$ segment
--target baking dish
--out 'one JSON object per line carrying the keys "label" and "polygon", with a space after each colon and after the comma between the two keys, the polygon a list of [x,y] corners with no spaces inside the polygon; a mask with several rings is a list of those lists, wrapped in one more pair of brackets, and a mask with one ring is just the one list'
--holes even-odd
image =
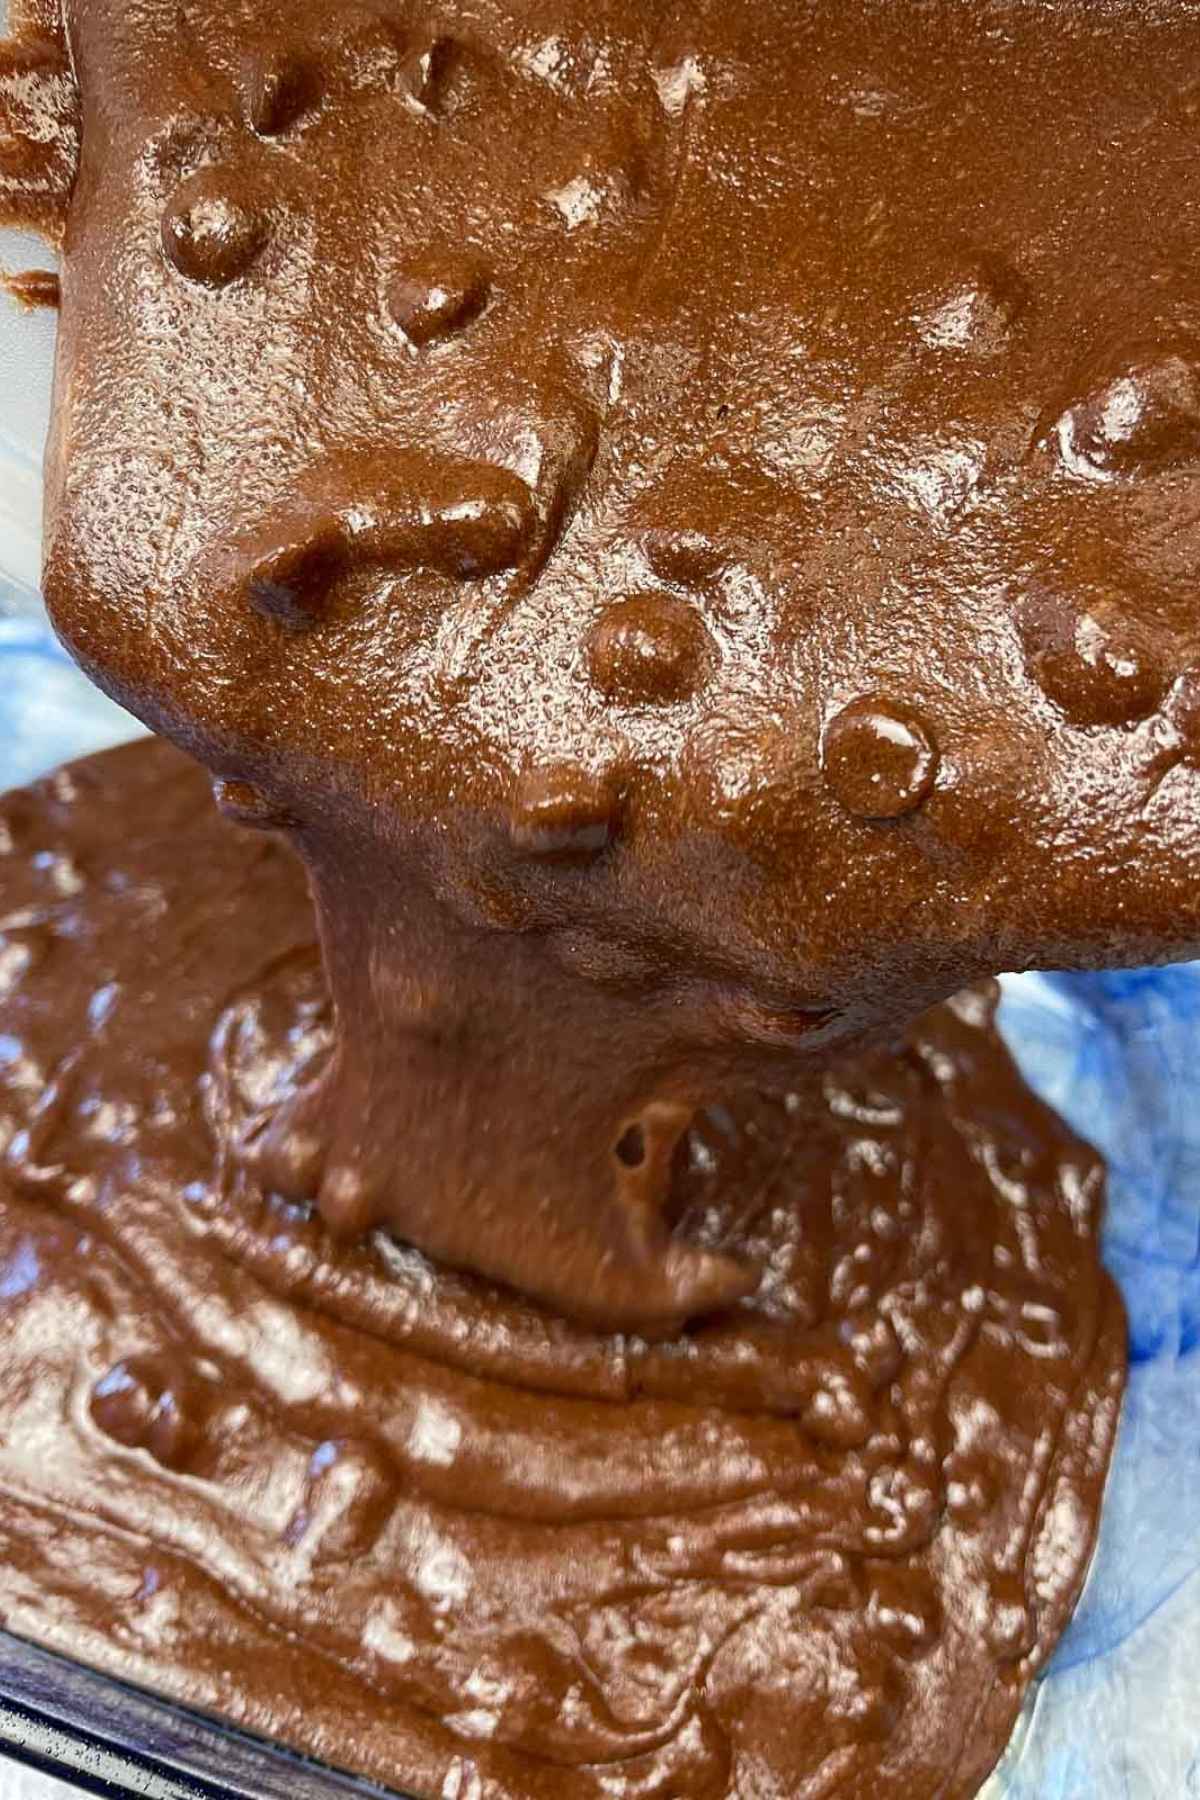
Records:
{"label": "baking dish", "polygon": [[101,1796],[139,1796],[146,1800],[341,1800],[382,1795],[384,1789],[320,1767],[294,1755],[145,1694],[0,1632],[0,1752]]}

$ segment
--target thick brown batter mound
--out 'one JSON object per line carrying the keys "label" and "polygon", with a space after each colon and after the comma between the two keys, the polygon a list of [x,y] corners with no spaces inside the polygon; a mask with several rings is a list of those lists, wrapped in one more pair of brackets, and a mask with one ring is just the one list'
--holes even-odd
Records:
{"label": "thick brown batter mound", "polygon": [[582,1322],[659,1334],[755,1288],[757,1264],[684,1248],[665,1220],[670,1159],[693,1111],[853,1044],[1003,967],[1151,960],[1200,948],[1200,631],[1200,323],[1193,270],[1200,229],[1194,159],[1200,16],[1185,0],[916,1],[382,0],[40,0],[0,63],[6,207],[62,229],[63,265],[56,418],[48,466],[46,596],[63,637],[104,686],[210,766],[232,814],[289,830],[310,868],[342,1040],[326,1076],[253,1148],[262,1172],[348,1238],[381,1221],[439,1261],[508,1282]]}
{"label": "thick brown batter mound", "polygon": [[685,1238],[751,1256],[769,1272],[753,1301],[667,1345],[589,1334],[507,1293],[443,1272],[382,1237],[339,1249],[313,1216],[254,1187],[228,1152],[330,1055],[329,1017],[304,884],[288,852],[220,821],[202,777],[172,751],[151,743],[81,763],[0,807],[0,972],[5,994],[0,1056],[0,1612],[21,1633],[431,1800],[809,1800],[830,1795],[915,1800],[972,1796],[1003,1747],[1026,1686],[1060,1633],[1086,1569],[1118,1409],[1123,1355],[1121,1308],[1095,1254],[1103,1184],[1098,1160],[1025,1090],[991,1026],[992,994],[976,990],[928,1016],[901,1046],[696,1122],[675,1172],[675,1208]]}

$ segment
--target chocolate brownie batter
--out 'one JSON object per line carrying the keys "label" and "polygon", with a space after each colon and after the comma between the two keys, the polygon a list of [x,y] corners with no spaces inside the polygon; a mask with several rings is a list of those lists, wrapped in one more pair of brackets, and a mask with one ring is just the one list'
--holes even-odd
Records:
{"label": "chocolate brownie batter", "polygon": [[[1025,1098],[974,1001],[936,1015],[903,1052],[866,1052],[966,983],[1005,967],[1153,961],[1200,950],[1200,627],[1200,317],[1195,280],[1200,14],[1190,0],[738,0],[682,5],[631,0],[138,0],[37,0],[0,58],[0,177],[6,213],[60,235],[63,253],[56,417],[48,461],[46,594],[59,632],[94,678],[211,771],[220,810],[261,842],[202,819],[188,776],[156,750],[101,765],[61,829],[84,834],[95,872],[72,912],[123,967],[158,956],[174,1051],[158,1058],[150,997],[103,1028],[164,1085],[100,1115],[127,1157],[106,1188],[114,1250],[143,1282],[171,1262],[145,1363],[99,1392],[79,1430],[124,1441],[146,1539],[211,1563],[254,1616],[236,1696],[208,1689],[188,1603],[145,1652],[148,1679],[313,1742],[267,1693],[271,1629],[429,1720],[430,1766],[409,1722],[387,1774],[428,1793],[804,1794],[973,1792],[1083,1572],[1109,1437],[1120,1340],[1094,1262],[1095,1165]],[[266,1422],[228,1474],[200,1423],[243,1337],[248,1420],[320,1403],[299,1501]],[[362,1490],[374,1495],[319,1580],[298,1524]],[[186,1401],[153,1368],[161,1333],[204,1333],[224,1318]],[[426,1456],[417,1400],[431,1368],[450,1369],[454,1446]],[[57,956],[18,978],[32,1007],[66,1020],[58,983],[103,983]],[[288,837],[307,869],[332,1011],[327,1023],[295,875],[272,834]],[[827,1624],[807,1556],[842,1558],[850,1598]],[[955,1460],[967,1442],[997,1462],[960,1518]],[[152,1478],[153,1439],[179,1431],[198,1465]],[[52,1058],[24,1100],[57,1118]],[[358,1728],[321,1739],[330,1755],[362,1763]],[[273,1572],[234,1575],[256,1529]],[[858,1293],[889,1331],[849,1325]]]}
{"label": "chocolate brownie batter", "polygon": [[48,464],[46,597],[65,641],[107,689],[208,764],[231,816],[288,830],[309,867],[341,1035],[334,1062],[252,1146],[261,1176],[350,1238],[380,1221],[436,1259],[509,1283],[583,1322],[658,1334],[753,1291],[761,1269],[680,1243],[664,1213],[673,1150],[696,1107],[849,1044],[1002,967],[1184,956],[1198,948],[1200,424],[1193,115],[1200,23],[1192,5],[744,0],[717,6],[557,0],[456,4],[67,0],[7,53],[12,209],[61,218],[64,258],[56,417]]}
{"label": "chocolate brownie batter", "polygon": [[230,1151],[332,1056],[333,1028],[303,877],[287,851],[220,821],[201,775],[175,751],[149,743],[79,764],[0,807],[3,1013],[0,1069],[0,1611],[12,1629],[421,1796],[516,1800],[722,1800],[727,1796],[972,1796],[1004,1744],[1028,1682],[1059,1634],[1086,1570],[1119,1403],[1125,1341],[1119,1303],[1097,1260],[1100,1165],[1022,1085],[991,1027],[992,993],[975,989],[918,1024],[903,1044],[699,1116],[684,1139],[672,1193],[680,1240],[743,1258],[766,1272],[752,1300],[666,1344],[589,1332],[475,1277],[444,1272],[385,1234],[339,1248],[311,1209],[263,1191]]}

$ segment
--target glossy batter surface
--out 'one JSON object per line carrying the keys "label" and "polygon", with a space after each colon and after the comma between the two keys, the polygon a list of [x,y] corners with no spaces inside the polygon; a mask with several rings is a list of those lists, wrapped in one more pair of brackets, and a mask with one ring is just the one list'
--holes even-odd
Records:
{"label": "glossy batter surface", "polygon": [[331,1055],[331,1022],[303,877],[284,846],[223,823],[192,764],[152,742],[94,758],[0,802],[0,1616],[11,1629],[430,1800],[814,1800],[818,1796],[967,1800],[1001,1752],[1027,1684],[1066,1622],[1090,1554],[1121,1390],[1124,1322],[1095,1247],[1104,1180],[1096,1158],[1026,1091],[991,1026],[992,992],[975,990],[928,1016],[900,1044],[696,1120],[673,1172],[673,1214],[681,1238],[751,1256],[769,1272],[752,1301],[668,1343],[593,1334],[474,1278],[442,1272],[382,1235],[339,1249],[313,1213],[262,1191],[230,1152]]}
{"label": "glossy batter surface", "polygon": [[507,1282],[583,1323],[659,1335],[755,1290],[761,1264],[683,1247],[666,1217],[671,1159],[693,1113],[851,1045],[1000,968],[1150,961],[1200,949],[1197,568],[1200,551],[1200,326],[1194,272],[1200,221],[1194,159],[1200,18],[1193,0],[734,0],[716,5],[617,0],[138,0],[39,0],[0,62],[4,207],[61,232],[63,263],[56,420],[48,467],[46,597],[67,644],[106,688],[209,765],[232,815],[289,831],[310,868],[341,1039],[325,1076],[249,1148],[262,1175],[349,1238],[381,1221],[443,1263]]}
{"label": "glossy batter surface", "polygon": [[118,754],[13,801],[2,886],[5,1149],[0,1414],[4,1611],[16,1628],[437,1800],[966,1799],[985,1778],[1083,1580],[1115,1423],[1124,1353],[1119,1306],[1096,1260],[1097,1161],[1025,1092],[992,1030],[986,993],[922,1010],[996,969],[1184,957],[1200,947],[1200,632],[1200,321],[1195,276],[1200,12],[1192,0],[744,0],[680,6],[635,0],[30,0],[0,58],[0,210],[62,240],[62,321],[48,485],[46,592],[59,632],[100,683],[205,764],[237,833],[210,813],[203,779],[161,747]]}

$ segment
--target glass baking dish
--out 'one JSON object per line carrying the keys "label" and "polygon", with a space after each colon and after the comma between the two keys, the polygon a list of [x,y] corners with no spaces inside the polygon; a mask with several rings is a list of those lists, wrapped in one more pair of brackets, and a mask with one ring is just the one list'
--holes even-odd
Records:
{"label": "glass baking dish", "polygon": [[[41,1770],[81,1790],[119,1800],[267,1800],[349,1800],[385,1794],[377,1786],[314,1764],[292,1753],[185,1710],[0,1632],[0,1754]],[[3,1766],[0,1762],[0,1794],[4,1791]],[[397,1800],[398,1790],[387,1790],[390,1800]]]}

